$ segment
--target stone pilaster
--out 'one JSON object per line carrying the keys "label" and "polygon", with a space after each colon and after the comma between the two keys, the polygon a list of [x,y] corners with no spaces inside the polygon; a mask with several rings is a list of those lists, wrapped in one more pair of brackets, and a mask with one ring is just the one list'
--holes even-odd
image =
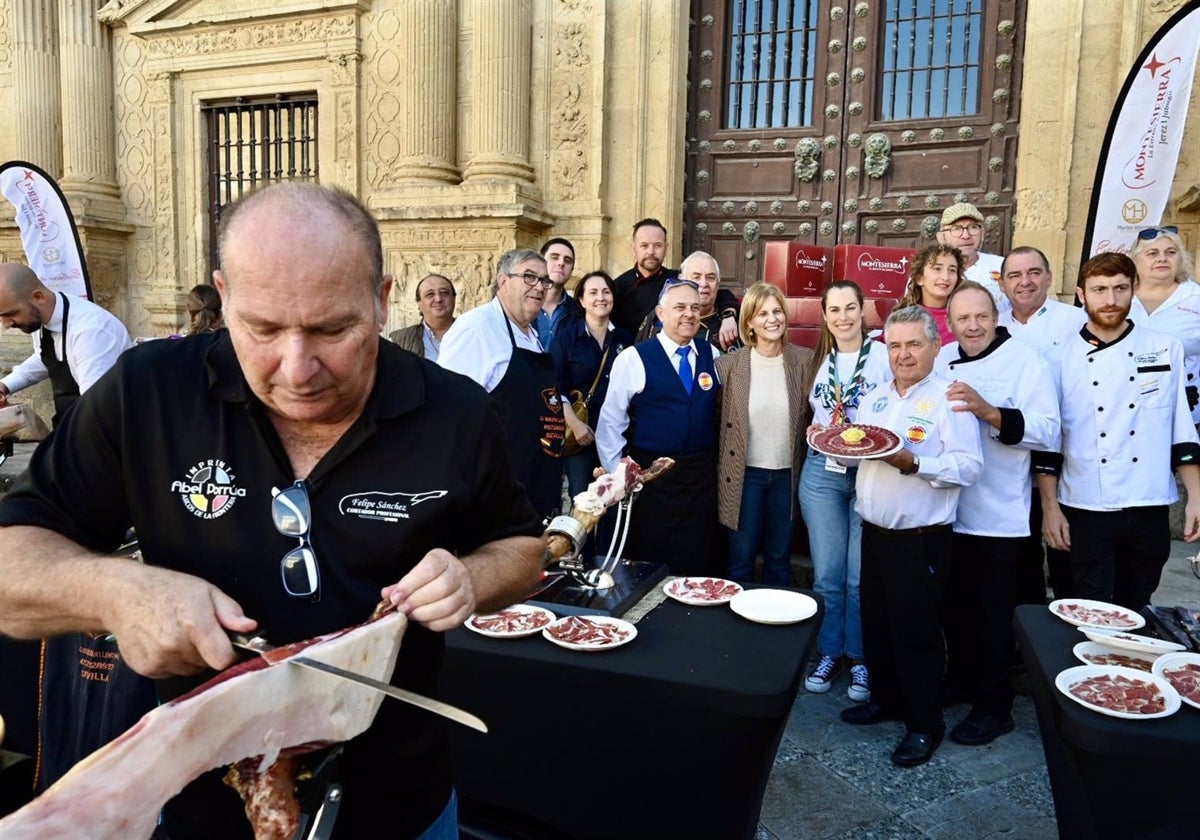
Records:
{"label": "stone pilaster", "polygon": [[474,0],[474,32],[471,59],[472,123],[470,130],[472,155],[465,168],[464,177],[467,181],[499,180],[520,183],[532,183],[533,171],[529,161],[531,62],[531,9],[528,0]]}
{"label": "stone pilaster", "polygon": [[15,0],[11,9],[14,45],[12,52],[14,112],[11,116],[16,124],[16,157],[38,165],[56,179],[62,174],[62,119],[59,77],[57,0]]}
{"label": "stone pilaster", "polygon": [[400,157],[395,170],[395,179],[404,184],[437,183],[456,183],[461,179],[457,164],[457,68],[458,20],[456,0],[408,0],[396,7],[400,23],[398,35],[399,58],[407,70],[407,77],[399,92],[401,118],[396,128],[400,147]]}

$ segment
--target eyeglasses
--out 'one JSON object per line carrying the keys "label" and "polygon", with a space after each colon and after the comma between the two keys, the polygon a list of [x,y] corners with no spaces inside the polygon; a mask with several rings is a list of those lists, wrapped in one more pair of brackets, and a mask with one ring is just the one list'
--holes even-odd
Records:
{"label": "eyeglasses", "polygon": [[308,538],[311,530],[311,507],[304,481],[299,481],[282,491],[272,487],[271,515],[273,523],[278,532],[286,536],[299,539],[300,545],[283,556],[281,563],[281,574],[283,586],[289,597],[319,599],[319,572],[315,553]]}
{"label": "eyeglasses", "polygon": [[520,278],[526,286],[533,287],[540,284],[543,289],[549,289],[554,281],[548,276],[541,276],[529,271],[520,274],[506,273],[506,276],[513,278]]}
{"label": "eyeglasses", "polygon": [[1172,226],[1152,227],[1144,229],[1138,232],[1137,236],[1138,240],[1145,241],[1150,241],[1156,239],[1163,233],[1178,235],[1178,226]]}
{"label": "eyeglasses", "polygon": [[948,233],[958,236],[975,235],[981,232],[982,226],[976,222],[971,224],[947,226],[941,228],[942,231]]}

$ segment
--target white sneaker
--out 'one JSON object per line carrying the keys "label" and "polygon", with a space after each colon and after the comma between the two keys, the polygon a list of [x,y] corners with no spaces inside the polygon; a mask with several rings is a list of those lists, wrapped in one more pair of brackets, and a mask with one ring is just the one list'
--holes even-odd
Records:
{"label": "white sneaker", "polygon": [[822,656],[817,665],[805,680],[805,688],[811,693],[825,693],[829,691],[832,683],[841,673],[842,669],[840,661],[828,656]]}
{"label": "white sneaker", "polygon": [[870,694],[868,676],[868,670],[865,664],[860,663],[852,665],[850,669],[852,681],[851,685],[847,688],[847,696],[852,700],[858,702],[866,702],[870,700]]}

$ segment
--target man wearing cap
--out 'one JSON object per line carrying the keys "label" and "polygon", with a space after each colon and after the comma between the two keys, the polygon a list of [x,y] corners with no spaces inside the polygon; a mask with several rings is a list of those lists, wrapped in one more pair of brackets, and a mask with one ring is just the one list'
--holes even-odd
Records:
{"label": "man wearing cap", "polygon": [[957,248],[962,252],[964,269],[961,279],[974,281],[985,287],[992,295],[999,309],[1007,309],[1008,302],[999,285],[1002,263],[1001,256],[978,251],[982,241],[984,217],[975,205],[965,202],[960,202],[952,205],[943,212],[937,238],[940,244]]}
{"label": "man wearing cap", "polygon": [[700,295],[695,282],[674,278],[665,282],[655,314],[663,326],[659,334],[619,354],[613,365],[608,392],[597,426],[596,439],[602,467],[611,472],[625,454],[644,467],[662,455],[675,459],[674,467],[642,490],[634,507],[624,555],[630,559],[668,563],[674,575],[713,575],[722,571],[719,544],[716,474],[717,416],[719,409],[719,386],[714,361],[721,352],[707,342],[694,340],[700,323]]}

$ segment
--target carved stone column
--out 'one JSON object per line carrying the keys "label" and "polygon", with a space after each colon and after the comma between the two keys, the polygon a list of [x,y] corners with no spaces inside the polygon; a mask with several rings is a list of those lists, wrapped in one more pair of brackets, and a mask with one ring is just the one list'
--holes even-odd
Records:
{"label": "carved stone column", "polygon": [[59,40],[61,76],[63,132],[63,174],[61,185],[75,213],[80,216],[99,219],[122,219],[125,214],[116,181],[111,32],[108,27],[97,21],[96,0],[58,0]]}
{"label": "carved stone column", "polygon": [[471,157],[465,168],[465,181],[475,181],[491,179],[531,184],[533,171],[529,161],[531,62],[531,8],[528,0],[473,0],[474,24],[471,65],[471,86],[472,94]]}
{"label": "carved stone column", "polygon": [[400,125],[396,126],[401,151],[395,174],[399,181],[413,184],[425,182],[456,183],[461,179],[457,164],[457,68],[458,20],[456,0],[405,0],[396,9],[400,22],[398,43],[400,58],[407,68],[407,79],[398,91],[400,100]]}
{"label": "carved stone column", "polygon": [[56,178],[62,174],[62,147],[61,138],[62,120],[59,78],[57,0],[15,0],[12,6],[12,20],[14,44],[12,55],[14,112],[11,116],[15,124],[16,157],[34,163]]}

